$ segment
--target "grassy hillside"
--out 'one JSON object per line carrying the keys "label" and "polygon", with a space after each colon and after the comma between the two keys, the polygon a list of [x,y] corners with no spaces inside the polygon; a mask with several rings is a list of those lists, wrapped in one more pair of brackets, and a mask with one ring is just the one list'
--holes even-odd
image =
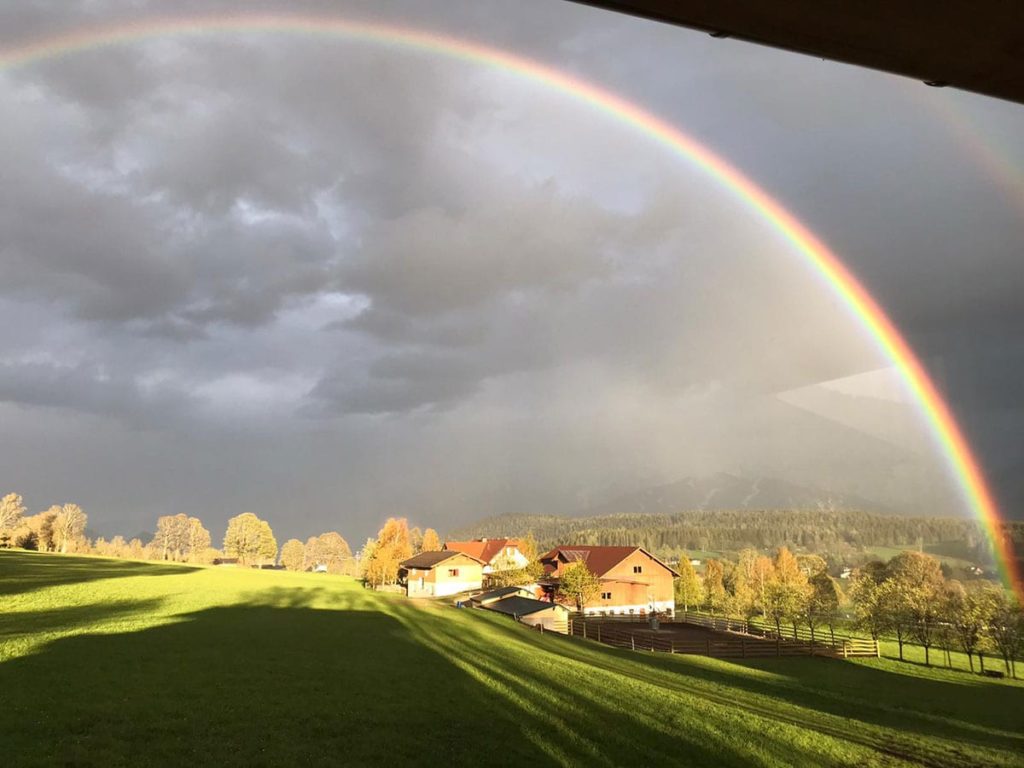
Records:
{"label": "grassy hillside", "polygon": [[8,765],[290,764],[619,765],[1019,765],[1024,748],[1024,686],[882,660],[847,662],[807,658],[735,663],[711,659],[644,655],[534,632],[497,615],[367,592],[351,580],[323,575],[203,568],[0,551],[0,743]]}

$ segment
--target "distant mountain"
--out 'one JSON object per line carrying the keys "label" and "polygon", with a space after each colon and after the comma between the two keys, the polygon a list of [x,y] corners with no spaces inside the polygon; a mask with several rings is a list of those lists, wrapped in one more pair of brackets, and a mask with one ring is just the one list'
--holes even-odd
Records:
{"label": "distant mountain", "polygon": [[800,509],[855,510],[879,512],[890,512],[882,504],[851,494],[840,493],[801,485],[773,477],[748,477],[723,472],[699,478],[686,478],[669,484],[643,489],[619,496],[601,504],[577,511],[573,516],[584,517],[624,514],[669,514],[686,511],[768,509]]}

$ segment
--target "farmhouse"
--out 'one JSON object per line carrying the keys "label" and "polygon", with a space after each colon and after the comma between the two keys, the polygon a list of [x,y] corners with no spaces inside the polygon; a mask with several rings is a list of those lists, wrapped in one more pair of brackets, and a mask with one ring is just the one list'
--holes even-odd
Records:
{"label": "farmhouse", "polygon": [[491,601],[480,607],[511,616],[522,623],[532,626],[541,626],[546,631],[568,634],[568,627],[569,611],[565,606],[547,601],[538,600],[528,597],[516,595]]}
{"label": "farmhouse", "polygon": [[433,551],[420,553],[400,563],[399,570],[399,583],[405,585],[407,596],[447,596],[466,591],[482,589],[482,582],[484,561],[459,551]]}
{"label": "farmhouse", "polygon": [[526,567],[529,563],[528,558],[521,552],[519,539],[499,538],[494,539],[482,538],[468,541],[447,541],[444,546],[445,550],[459,551],[479,559],[485,563],[483,570],[485,576],[499,571],[516,570]]}
{"label": "farmhouse", "polygon": [[600,589],[597,596],[584,605],[584,613],[591,615],[620,615],[658,613],[673,616],[675,608],[674,579],[680,574],[642,548],[623,546],[582,546],[573,545],[555,548],[540,557],[547,575],[540,583],[548,600],[555,600],[564,568],[581,562],[600,580]]}

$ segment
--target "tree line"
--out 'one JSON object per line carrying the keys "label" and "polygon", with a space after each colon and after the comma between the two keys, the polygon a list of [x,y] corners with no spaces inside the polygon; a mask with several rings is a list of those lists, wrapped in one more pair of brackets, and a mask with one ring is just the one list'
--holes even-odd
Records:
{"label": "tree line", "polygon": [[[182,514],[160,516],[157,520],[155,534],[145,543],[138,537],[127,539],[122,536],[87,538],[88,515],[76,504],[55,505],[35,515],[29,515],[20,494],[10,493],[0,499],[0,547],[11,547],[48,552],[91,554],[128,559],[207,564],[223,559],[237,560],[242,565],[259,566],[277,564],[279,555],[278,544],[270,524],[252,513],[243,513],[229,519],[220,549],[213,547],[211,534],[199,518]],[[348,544],[338,532],[330,531],[310,538],[305,544],[295,539],[289,540],[280,551],[281,564],[289,570],[325,570],[332,573],[356,574],[357,568]]]}
{"label": "tree line", "polygon": [[[981,524],[972,519],[945,517],[907,517],[866,512],[825,509],[802,510],[708,510],[682,511],[672,514],[621,514],[571,518],[546,515],[507,515],[487,519],[453,532],[455,538],[497,537],[510,530],[530,531],[543,546],[555,546],[570,541],[582,545],[617,546],[641,546],[660,557],[670,557],[682,550],[693,551],[737,552],[745,548],[764,549],[785,546],[792,551],[807,551],[829,556],[831,567],[860,564],[865,558],[864,549],[868,547],[914,548],[921,543],[947,542],[957,550],[948,554],[976,562],[988,562],[991,558],[987,535]],[[1017,551],[1024,551],[1024,523],[1018,521],[1002,523],[1002,534],[1015,542]]]}
{"label": "tree line", "polygon": [[939,560],[922,552],[903,551],[886,562],[874,561],[855,571],[847,594],[828,573],[824,559],[816,555],[794,555],[787,547],[779,547],[772,558],[749,548],[741,551],[736,563],[712,558],[705,562],[703,576],[699,576],[688,558],[681,557],[675,587],[677,605],[685,611],[702,610],[712,614],[764,621],[782,637],[784,624],[796,638],[798,626],[806,626],[813,641],[818,633],[828,630],[833,636],[837,624],[848,624],[844,609],[852,612],[852,627],[869,633],[874,640],[889,636],[896,640],[902,661],[906,642],[915,642],[924,648],[926,665],[931,665],[931,653],[936,647],[944,652],[947,665],[951,664],[949,652],[956,649],[966,653],[972,671],[976,656],[984,671],[983,652],[995,653],[1003,660],[1007,673],[1016,676],[1015,661],[1024,647],[1024,611],[1013,592],[994,582],[979,579],[964,583],[944,576]]}

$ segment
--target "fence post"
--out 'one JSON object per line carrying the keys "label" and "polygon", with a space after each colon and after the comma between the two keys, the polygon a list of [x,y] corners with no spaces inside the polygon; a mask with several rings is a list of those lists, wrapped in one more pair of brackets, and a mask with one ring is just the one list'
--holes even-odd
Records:
{"label": "fence post", "polygon": [[636,650],[635,645],[635,635],[631,633],[630,635],[631,641],[631,649],[635,651]]}
{"label": "fence post", "polygon": [[675,640],[671,640],[670,643],[670,652],[671,654],[675,654],[674,641]]}
{"label": "fence post", "polygon": [[587,626],[585,622],[585,621],[582,622],[583,630],[583,635],[584,639],[587,639]]}
{"label": "fence post", "polygon": [[598,633],[597,640],[599,642],[601,642],[601,625],[599,624],[597,628]]}

